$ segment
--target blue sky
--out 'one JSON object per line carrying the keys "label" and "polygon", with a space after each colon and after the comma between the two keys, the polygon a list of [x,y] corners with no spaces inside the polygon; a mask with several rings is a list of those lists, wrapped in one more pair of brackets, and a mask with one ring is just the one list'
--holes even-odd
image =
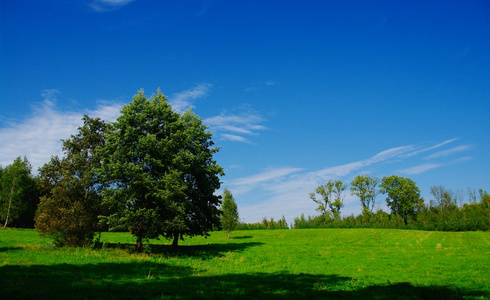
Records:
{"label": "blue sky", "polygon": [[[490,4],[486,1],[225,1],[80,0],[76,1],[0,0],[1,37],[0,42],[0,165],[7,166],[19,155],[26,155],[35,169],[60,152],[60,141],[75,132],[83,113],[114,121],[120,110],[142,87],[149,96],[160,87],[177,112],[191,107],[211,129],[215,143],[222,148],[215,158],[225,170],[222,187],[230,189],[235,197],[243,221],[254,222],[266,217],[293,219],[301,214],[314,215],[316,206],[307,194],[330,179],[350,182],[358,173],[381,177],[395,174],[411,178],[417,183],[425,199],[430,199],[429,186],[438,185],[465,192],[468,187],[490,191]],[[342,214],[360,213],[360,201],[346,192]],[[377,199],[380,209],[386,208],[381,194]]]}

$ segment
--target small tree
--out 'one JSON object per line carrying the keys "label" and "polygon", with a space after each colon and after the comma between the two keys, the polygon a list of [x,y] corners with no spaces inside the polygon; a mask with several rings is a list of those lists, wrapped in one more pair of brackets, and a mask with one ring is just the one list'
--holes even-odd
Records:
{"label": "small tree", "polygon": [[[343,193],[346,189],[346,185],[340,180],[335,181],[329,180],[325,185],[321,185],[316,188],[315,192],[310,193],[310,197],[314,202],[318,204],[316,210],[321,212],[323,216],[325,221],[326,221],[330,213],[335,217],[340,217],[340,209],[344,206],[343,201]],[[321,199],[316,199],[316,194],[320,195]]]}
{"label": "small tree", "polygon": [[53,239],[57,246],[83,246],[91,243],[94,235],[98,228],[98,217],[102,212],[101,207],[100,188],[94,170],[100,166],[100,159],[97,153],[96,149],[104,144],[105,138],[106,124],[98,118],[83,116],[84,125],[78,128],[78,133],[63,141],[62,148],[66,156],[62,158],[55,156],[40,169],[40,186],[44,194],[41,199],[36,217],[36,226],[41,235],[46,235]]}
{"label": "small tree", "polygon": [[30,215],[31,219],[28,223],[32,224],[33,212],[38,202],[38,196],[36,190],[36,181],[31,175],[31,171],[32,167],[25,156],[23,160],[20,156],[14,160],[12,164],[3,169],[0,168],[0,214],[3,226],[5,229],[9,224],[14,223],[14,226],[16,220],[27,213],[31,212]]}
{"label": "small tree", "polygon": [[409,217],[414,220],[416,214],[423,206],[423,200],[420,196],[420,191],[415,182],[408,178],[393,175],[389,177],[383,177],[381,184],[382,189],[381,192],[387,195],[386,201],[392,212],[394,214],[401,216],[406,224]]}
{"label": "small tree", "polygon": [[345,185],[341,180],[336,180],[333,187],[334,201],[329,203],[329,207],[335,218],[339,218],[340,216],[340,209],[344,206],[343,199],[344,198],[343,194],[347,187],[346,183]]}
{"label": "small tree", "polygon": [[239,217],[238,208],[236,203],[232,194],[228,189],[224,189],[223,194],[223,201],[221,207],[221,225],[223,230],[227,233],[228,239],[230,238],[230,233],[235,229],[239,222]]}
{"label": "small tree", "polygon": [[452,191],[447,189],[444,186],[441,185],[437,186],[431,186],[430,189],[431,194],[434,196],[436,203],[437,207],[442,210],[446,210],[451,209],[456,207],[456,200],[454,196]]}
{"label": "small tree", "polygon": [[379,183],[379,179],[375,177],[366,176],[362,175],[357,175],[352,181],[350,190],[352,195],[359,197],[361,202],[362,208],[362,214],[373,213],[376,197],[379,193],[378,185]]}
{"label": "small tree", "polygon": [[[327,220],[326,219],[328,215],[328,208],[330,204],[332,201],[332,197],[334,186],[334,182],[330,180],[324,185],[320,185],[316,188],[315,192],[310,193],[310,197],[314,202],[318,204],[318,206],[316,210],[321,212],[325,220]],[[316,194],[320,195],[321,199],[316,199]]]}

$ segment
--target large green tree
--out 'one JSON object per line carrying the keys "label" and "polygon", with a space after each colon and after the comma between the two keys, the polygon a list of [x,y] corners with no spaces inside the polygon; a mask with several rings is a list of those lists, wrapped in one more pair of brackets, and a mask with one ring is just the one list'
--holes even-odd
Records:
{"label": "large green tree", "polygon": [[356,196],[360,199],[362,207],[362,214],[372,213],[374,209],[376,197],[379,193],[378,185],[380,181],[377,177],[373,177],[366,175],[357,175],[351,182],[351,186],[350,188],[351,194]]}
{"label": "large green tree", "polygon": [[395,175],[387,177],[383,177],[381,183],[381,193],[387,194],[386,202],[393,214],[401,215],[406,225],[407,223],[408,217],[415,219],[416,214],[423,206],[423,200],[420,196],[420,191],[413,180]]}
{"label": "large green tree", "polygon": [[227,233],[228,239],[230,238],[230,234],[235,228],[239,222],[239,217],[238,208],[236,203],[232,194],[228,189],[224,189],[223,194],[223,201],[220,209],[221,211],[221,225],[223,230]]}
{"label": "large green tree", "polygon": [[56,156],[52,157],[50,161],[40,168],[40,185],[43,194],[36,217],[36,227],[42,235],[46,235],[53,239],[56,245],[81,246],[91,243],[94,235],[98,228],[98,217],[102,212],[101,208],[100,185],[97,180],[95,169],[100,167],[100,158],[96,150],[104,144],[107,127],[106,123],[98,118],[91,118],[85,115],[83,119],[84,125],[78,128],[78,133],[63,141],[62,146],[64,157],[60,158]]}
{"label": "large green tree", "polygon": [[104,185],[104,204],[109,212],[101,218],[108,225],[110,230],[129,230],[136,238],[136,250],[141,252],[143,239],[162,237],[173,239],[173,245],[177,246],[180,237],[198,235],[206,235],[213,227],[219,225],[219,211],[220,197],[213,194],[220,186],[219,175],[223,175],[223,170],[212,157],[219,149],[213,147],[212,136],[200,119],[190,110],[181,115],[173,110],[160,90],[148,100],[142,89],[133,99],[131,103],[123,107],[120,116],[107,136],[107,142],[100,152],[103,158],[103,164],[98,172]]}
{"label": "large green tree", "polygon": [[3,223],[4,229],[10,224],[16,225],[20,227],[31,227],[33,223],[34,213],[38,202],[37,181],[32,177],[31,172],[32,167],[27,158],[22,159],[18,156],[13,162],[4,169],[0,168],[0,217]]}

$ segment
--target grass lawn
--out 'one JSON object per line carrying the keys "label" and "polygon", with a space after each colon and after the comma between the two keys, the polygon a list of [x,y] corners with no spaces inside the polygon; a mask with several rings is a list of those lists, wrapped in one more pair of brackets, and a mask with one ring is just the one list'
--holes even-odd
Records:
{"label": "grass lawn", "polygon": [[188,239],[176,250],[169,246],[170,240],[151,241],[151,246],[145,247],[146,253],[133,254],[135,239],[128,233],[103,233],[101,239],[105,246],[100,249],[82,248],[53,248],[49,240],[40,238],[35,230],[0,230],[0,299],[149,299],[231,299],[308,299],[326,298],[333,299],[490,299],[490,232],[438,232],[374,229],[323,229],[235,231],[229,241],[223,232],[215,232],[207,239],[200,237]]}

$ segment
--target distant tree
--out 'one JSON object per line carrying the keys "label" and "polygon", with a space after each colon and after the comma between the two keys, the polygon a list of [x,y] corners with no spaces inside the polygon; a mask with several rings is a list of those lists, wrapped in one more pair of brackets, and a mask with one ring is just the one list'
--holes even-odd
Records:
{"label": "distant tree", "polygon": [[431,186],[430,189],[431,194],[434,196],[436,205],[439,209],[444,210],[450,209],[456,207],[456,200],[453,196],[453,192],[447,189],[443,186],[441,185],[437,185],[439,186]]}
{"label": "distant tree", "polygon": [[[0,215],[3,222],[3,227],[5,228],[10,224],[14,224],[21,217],[27,213],[34,211],[38,201],[36,189],[36,182],[31,173],[32,167],[27,158],[21,159],[21,157],[17,157],[10,166],[9,164],[5,169],[0,168]],[[26,221],[30,224],[32,224],[32,219]],[[33,218],[32,212],[30,217]]]}
{"label": "distant tree", "polygon": [[376,177],[372,177],[365,175],[357,175],[352,181],[350,190],[352,195],[354,195],[360,198],[363,213],[373,213],[374,208],[375,204],[375,199],[379,192],[378,185],[380,180]]}
{"label": "distant tree", "polygon": [[[315,192],[310,193],[310,197],[314,202],[318,204],[318,206],[316,210],[321,212],[324,217],[325,218],[326,218],[329,212],[328,213],[328,208],[331,202],[332,202],[332,198],[334,187],[334,182],[331,180],[324,185],[320,185],[316,188]],[[320,195],[321,199],[316,199],[316,194]]]}
{"label": "distant tree", "polygon": [[381,184],[381,193],[387,194],[386,202],[392,213],[401,216],[406,224],[409,217],[414,220],[417,211],[423,207],[423,199],[420,198],[420,191],[415,182],[408,178],[393,175],[389,177],[383,177]]}
{"label": "distant tree", "polygon": [[221,225],[223,229],[227,234],[229,240],[231,231],[235,229],[239,222],[239,217],[238,208],[236,203],[232,194],[228,189],[224,189],[223,194],[223,201],[221,205]]}
{"label": "distant tree", "polygon": [[213,148],[212,136],[200,119],[189,110],[182,115],[172,110],[160,90],[148,100],[141,89],[131,103],[123,107],[120,116],[107,136],[107,141],[101,152],[104,160],[101,168],[98,172],[105,186],[104,195],[104,202],[109,212],[101,218],[107,224],[110,230],[127,229],[137,238],[136,251],[141,251],[143,239],[156,238],[161,235],[167,238],[172,238],[174,247],[178,245],[178,240],[184,236],[205,235],[215,226],[219,226],[219,211],[220,197],[213,194],[220,186],[219,175],[223,175],[223,170],[212,158],[219,148]]}
{"label": "distant tree", "polygon": [[340,211],[341,209],[344,205],[343,201],[344,197],[343,194],[347,187],[346,183],[345,185],[341,180],[337,180],[334,182],[333,191],[334,197],[333,201],[329,202],[329,206],[331,211],[335,218],[339,218],[340,216]]}
{"label": "distant tree", "polygon": [[469,203],[475,203],[477,198],[476,195],[476,190],[469,187],[467,187],[467,191],[468,195]]}
{"label": "distant tree", "polygon": [[480,205],[482,209],[482,211],[486,211],[487,213],[486,215],[488,220],[490,221],[490,194],[484,190],[483,189],[479,189],[480,201]]}
{"label": "distant tree", "polygon": [[52,157],[50,161],[40,168],[40,187],[43,193],[36,217],[36,227],[41,235],[45,235],[53,239],[57,246],[83,246],[91,243],[95,233],[98,229],[98,216],[102,213],[101,206],[100,185],[97,180],[94,170],[100,166],[100,157],[96,149],[104,144],[107,125],[98,118],[91,118],[85,115],[83,119],[84,125],[78,128],[78,133],[63,141],[62,148],[65,157],[60,158],[56,156]]}
{"label": "distant tree", "polygon": [[480,202],[483,203],[489,203],[490,205],[490,194],[484,190],[483,189],[479,189]]}

